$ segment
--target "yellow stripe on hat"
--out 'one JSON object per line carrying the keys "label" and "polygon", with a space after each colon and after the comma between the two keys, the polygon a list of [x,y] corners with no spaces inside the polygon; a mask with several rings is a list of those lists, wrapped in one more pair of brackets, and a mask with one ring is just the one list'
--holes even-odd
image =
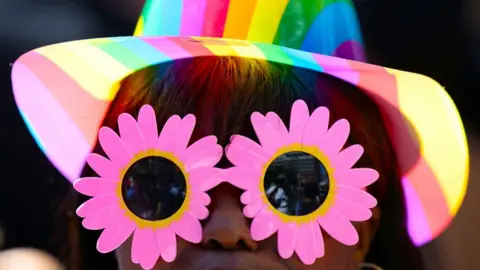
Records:
{"label": "yellow stripe on hat", "polygon": [[218,56],[229,56],[238,55],[232,47],[227,45],[225,40],[219,40],[214,38],[202,37],[192,37],[192,39],[202,41],[202,45],[215,55]]}
{"label": "yellow stripe on hat", "polygon": [[62,44],[62,46],[49,46],[38,49],[37,52],[48,58],[63,70],[86,90],[92,96],[100,100],[113,100],[118,89],[118,81],[131,72],[130,70],[108,55],[98,48],[86,42],[70,42]]}
{"label": "yellow stripe on hat", "polygon": [[[111,80],[113,81],[117,80],[122,79],[124,75],[133,72],[123,65],[116,59],[112,57],[97,47],[87,44],[77,43],[67,44],[65,49],[77,55],[83,59],[88,64],[93,66],[96,71],[100,72]],[[108,42],[113,42],[111,41],[105,41]]]}
{"label": "yellow stripe on hat", "polygon": [[140,16],[133,34],[135,36],[139,36],[143,35],[144,21],[144,20],[143,16]]}
{"label": "yellow stripe on hat", "polygon": [[288,4],[289,0],[263,0],[258,2],[251,22],[248,36],[248,40],[250,41],[267,43],[271,44],[274,40],[277,30],[278,29],[285,10]]}
{"label": "yellow stripe on hat", "polygon": [[[201,37],[191,37],[195,40],[202,41],[202,45],[208,49],[213,53],[220,56],[222,55],[226,56],[239,55],[246,58],[251,58],[255,59],[266,60],[266,56],[258,47],[251,43],[243,40],[223,38],[220,42],[217,38]],[[221,47],[227,47],[222,49]],[[222,54],[217,54],[217,52],[220,53]]]}
{"label": "yellow stripe on hat", "polygon": [[[388,72],[395,75],[397,79],[398,90],[398,100],[401,110],[405,117],[415,125],[420,141],[421,151],[434,174],[438,180],[446,199],[450,214],[453,217],[458,210],[465,195],[468,181],[468,169],[469,157],[466,137],[460,116],[456,110],[453,102],[442,87],[431,79],[427,77],[416,74],[387,69]],[[451,132],[439,134],[437,132],[447,126],[450,126]],[[464,167],[453,166],[454,164],[468,164]],[[427,107],[421,106],[428,103]],[[435,117],[431,117],[433,111]],[[451,181],[456,178],[458,181]]]}
{"label": "yellow stripe on hat", "polygon": [[240,55],[241,55],[245,57],[250,57],[255,59],[266,60],[266,57],[262,51],[257,47],[251,44],[244,46],[235,45],[231,45],[233,50],[235,50],[239,56]]}

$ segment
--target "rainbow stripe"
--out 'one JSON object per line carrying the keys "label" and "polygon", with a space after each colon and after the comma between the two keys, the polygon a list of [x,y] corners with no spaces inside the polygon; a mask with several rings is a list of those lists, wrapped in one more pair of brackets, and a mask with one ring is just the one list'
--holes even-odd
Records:
{"label": "rainbow stripe", "polygon": [[147,0],[135,32],[135,36],[195,36],[231,38],[278,45],[306,51],[325,54],[360,61],[364,60],[364,55],[359,25],[353,4],[350,0],[205,0],[180,0],[176,1],[156,0]]}
{"label": "rainbow stripe", "polygon": [[[437,236],[449,223],[458,210],[466,191],[468,175],[468,150],[464,131],[461,120],[453,102],[440,85],[428,77],[357,62],[268,44],[227,39],[192,37],[121,37],[74,41],[43,47],[24,54],[13,64],[12,77],[14,93],[18,107],[30,131],[43,151],[55,166],[71,181],[79,177],[87,155],[96,143],[98,129],[111,102],[117,93],[119,81],[138,70],[149,66],[181,59],[211,55],[238,56],[297,66],[328,74],[358,86],[375,100],[392,124],[390,136],[396,150],[404,176],[404,184],[406,192],[411,235],[416,244],[422,244]],[[417,145],[407,138],[417,140]]]}

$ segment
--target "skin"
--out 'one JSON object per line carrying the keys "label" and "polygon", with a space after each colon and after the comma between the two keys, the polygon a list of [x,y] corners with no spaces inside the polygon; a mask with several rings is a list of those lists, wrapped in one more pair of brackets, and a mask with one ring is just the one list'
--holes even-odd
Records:
{"label": "skin", "polygon": [[[240,190],[228,184],[221,184],[209,192],[212,202],[209,208],[210,212],[209,218],[203,222],[203,238],[201,244],[194,244],[188,243],[181,239],[177,238],[178,254],[176,260],[172,263],[164,263],[160,258],[153,270],[181,269],[186,270],[220,270],[224,269],[235,270],[251,270],[260,269],[264,270],[309,269],[321,270],[326,269],[344,270],[357,269],[368,251],[371,239],[378,224],[379,210],[374,208],[371,221],[355,224],[360,237],[359,243],[355,246],[345,246],[324,233],[325,248],[326,252],[324,257],[318,260],[312,265],[303,265],[295,254],[291,259],[283,260],[277,253],[276,235],[261,242],[254,242],[250,235],[249,225],[250,221],[243,216],[241,203],[239,199],[241,194]],[[131,239],[116,250],[117,259],[121,270],[142,270],[140,266],[132,263],[130,258],[131,250]]]}
{"label": "skin", "polygon": [[0,269],[5,270],[15,270],[19,269],[32,270],[60,270],[64,269],[56,259],[48,254],[39,250],[28,248],[16,248],[0,252]]}

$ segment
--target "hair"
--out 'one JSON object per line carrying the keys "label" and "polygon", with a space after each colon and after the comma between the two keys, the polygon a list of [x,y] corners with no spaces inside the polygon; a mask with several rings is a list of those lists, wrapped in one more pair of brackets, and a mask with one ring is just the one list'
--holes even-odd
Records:
{"label": "hair", "polygon": [[[411,241],[407,229],[405,201],[396,156],[387,134],[387,123],[383,120],[378,107],[367,95],[354,86],[330,76],[304,69],[257,60],[232,57],[205,57],[181,60],[168,64],[146,68],[131,75],[122,81],[120,89],[105,118],[104,125],[116,129],[117,118],[120,113],[126,112],[136,115],[143,104],[153,105],[157,115],[158,126],[161,127],[172,114],[183,116],[192,113],[196,116],[197,123],[190,143],[206,135],[216,135],[220,144],[226,147],[232,134],[241,134],[256,140],[255,134],[250,122],[250,114],[256,111],[264,114],[270,111],[275,112],[288,124],[291,106],[295,100],[301,99],[305,101],[311,111],[320,106],[329,107],[331,123],[341,118],[349,119],[351,127],[351,134],[347,144],[361,144],[366,152],[357,165],[375,168],[380,174],[380,179],[368,188],[369,192],[377,198],[381,214],[379,227],[375,235],[366,261],[390,270],[401,269],[424,269],[420,252]],[[68,269],[88,269],[98,267],[101,260],[115,263],[111,256],[98,255],[95,249],[95,243],[99,232],[89,232],[80,228],[78,219],[72,210],[85,198],[73,193],[68,196],[69,202],[63,210],[69,213],[69,247],[63,255],[71,255]]]}

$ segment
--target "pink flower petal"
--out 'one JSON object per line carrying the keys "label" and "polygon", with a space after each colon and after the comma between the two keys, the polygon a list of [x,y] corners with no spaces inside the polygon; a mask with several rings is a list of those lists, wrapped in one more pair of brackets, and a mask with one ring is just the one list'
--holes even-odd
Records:
{"label": "pink flower petal", "polygon": [[261,241],[266,239],[271,236],[277,231],[280,224],[280,219],[272,213],[270,211],[266,206],[256,215],[252,222],[251,227],[251,235],[254,241]]}
{"label": "pink flower petal", "polygon": [[117,222],[117,220],[123,217],[124,211],[120,210],[117,205],[112,205],[102,209],[96,213],[90,215],[86,217],[82,222],[83,227],[90,230],[98,230],[103,229],[107,227],[113,223]]}
{"label": "pink flower petal", "polygon": [[331,166],[335,168],[337,170],[342,170],[351,169],[359,159],[360,159],[364,152],[364,150],[362,146],[358,144],[356,144],[348,147],[332,158],[332,161]]}
{"label": "pink flower petal", "polygon": [[203,192],[193,192],[191,196],[192,196],[191,199],[192,203],[196,203],[201,205],[206,206],[210,204],[211,200],[208,194],[207,194]]}
{"label": "pink flower petal", "polygon": [[278,134],[279,139],[282,141],[282,144],[288,144],[290,141],[290,136],[288,130],[282,120],[276,113],[272,112],[268,112],[266,116],[266,118],[269,122],[272,127]]}
{"label": "pink flower petal", "polygon": [[172,147],[171,140],[175,140],[176,135],[182,120],[179,115],[172,115],[166,122],[163,127],[161,131],[155,147],[163,151],[172,151]]}
{"label": "pink flower petal", "polygon": [[222,182],[222,180],[220,177],[221,169],[213,167],[200,167],[193,170],[187,173],[189,174],[188,180],[188,184],[191,185],[192,189],[196,191],[207,191],[213,188]]}
{"label": "pink flower petal", "polygon": [[334,211],[341,215],[347,219],[351,221],[364,221],[370,219],[372,216],[372,212],[367,208],[354,202],[347,200],[344,199],[340,197],[336,197],[335,200],[334,204],[331,208],[336,210]]}
{"label": "pink flower petal", "polygon": [[180,221],[172,223],[170,227],[176,234],[185,240],[194,243],[199,243],[202,238],[202,228],[200,222],[191,214],[187,212],[182,217]]}
{"label": "pink flower petal", "polygon": [[142,132],[143,137],[145,141],[145,144],[148,149],[155,147],[158,139],[158,132],[155,112],[153,108],[149,105],[143,105],[139,112],[138,119],[138,125]]}
{"label": "pink flower petal", "polygon": [[262,147],[268,152],[273,154],[280,148],[285,145],[285,141],[284,143],[279,136],[278,132],[275,128],[271,126],[269,121],[261,114],[255,111],[251,116],[251,122],[257,136]]}
{"label": "pink flower petal", "polygon": [[150,228],[145,229],[136,229],[133,237],[131,250],[132,262],[137,263],[141,265],[143,269],[152,269],[155,265],[160,255],[160,249],[157,242],[156,233]]}
{"label": "pink flower petal", "polygon": [[267,207],[261,198],[254,200],[249,204],[244,207],[243,210],[244,215],[248,218],[254,218],[263,208]]}
{"label": "pink flower petal", "polygon": [[122,113],[118,118],[118,123],[119,133],[122,140],[131,153],[136,154],[144,151],[146,148],[145,142],[141,131],[136,121],[130,114],[126,113]]}
{"label": "pink flower petal", "polygon": [[209,212],[207,208],[205,206],[193,203],[190,203],[189,207],[189,211],[193,216],[199,220],[202,220],[207,218],[209,214]]}
{"label": "pink flower petal", "polygon": [[320,145],[328,129],[329,121],[330,116],[329,111],[326,107],[320,107],[315,109],[310,117],[305,129],[303,137],[303,144],[311,146],[315,146]]}
{"label": "pink flower petal", "polygon": [[375,182],[379,178],[379,174],[376,170],[368,168],[354,168],[349,170],[343,171],[334,171],[334,178],[338,181],[338,185],[350,186],[351,187],[362,188],[367,186]]}
{"label": "pink flower petal", "polygon": [[171,142],[172,151],[177,153],[186,149],[188,144],[190,140],[196,123],[196,119],[194,115],[192,114],[188,114],[183,118],[178,126],[178,128],[169,141]]}
{"label": "pink flower petal", "polygon": [[116,192],[116,188],[118,187],[119,183],[107,179],[95,177],[84,177],[86,178],[81,178],[77,180],[73,183],[73,186],[78,192],[87,196],[96,196]]}
{"label": "pink flower petal", "polygon": [[104,229],[99,238],[97,244],[97,250],[101,253],[107,253],[113,251],[125,242],[135,229],[135,225],[133,221],[128,220],[127,218],[123,218],[123,219],[117,222],[111,224],[111,225]]}
{"label": "pink flower petal", "polygon": [[113,162],[119,167],[123,167],[127,165],[133,159],[133,155],[127,148],[118,135],[111,129],[107,127],[102,127],[99,132],[99,141],[102,148],[112,162]]}
{"label": "pink flower petal", "polygon": [[79,207],[78,208],[76,212],[79,217],[85,217],[94,214],[107,207],[113,205],[117,205],[119,200],[119,199],[116,194],[112,193],[108,194],[107,194],[94,197],[90,199],[85,202]]}
{"label": "pink flower petal", "polygon": [[310,265],[314,263],[316,258],[315,241],[314,242],[313,226],[319,226],[313,222],[301,225],[299,229],[295,246],[295,250],[300,260],[306,265]]}
{"label": "pink flower petal", "polygon": [[119,181],[119,174],[120,168],[117,166],[111,161],[100,155],[93,153],[88,156],[86,160],[89,166],[100,176],[104,178],[108,178],[114,180]]}
{"label": "pink flower petal", "polygon": [[371,195],[369,193],[362,190],[358,188],[354,188],[346,186],[337,186],[336,188],[336,192],[337,196],[350,201],[355,202],[367,208],[372,208],[376,206],[377,204],[377,200]]}
{"label": "pink flower petal", "polygon": [[167,120],[160,133],[156,146],[156,148],[161,150],[164,151],[172,152],[177,149],[173,147],[176,146],[175,140],[178,135],[178,131],[181,127],[182,119],[177,115],[173,115]]}
{"label": "pink flower petal", "polygon": [[345,218],[339,214],[333,211],[328,211],[324,216],[316,218],[318,222],[325,231],[331,236],[338,241],[348,246],[352,246],[358,243],[359,237],[357,232],[354,226]]}
{"label": "pink flower petal", "polygon": [[246,137],[238,135],[233,135],[231,141],[231,143],[226,147],[225,152],[228,159],[232,164],[236,166],[257,167],[262,167],[264,163],[268,161],[271,155],[262,148],[262,147],[252,140]]}
{"label": "pink flower petal", "polygon": [[348,138],[350,131],[350,125],[346,119],[341,119],[336,121],[327,132],[323,138],[321,143],[317,146],[323,151],[325,155],[332,157],[338,154],[345,144]]}
{"label": "pink flower petal", "polygon": [[187,171],[200,167],[211,167],[217,164],[223,155],[223,148],[217,144],[217,138],[214,136],[207,136],[197,141],[190,146],[186,149],[182,151],[178,154],[179,159],[184,163]]}
{"label": "pink flower petal", "polygon": [[278,235],[278,251],[280,256],[284,259],[288,259],[292,256],[294,252],[294,248],[297,240],[298,228],[296,224],[294,223],[290,223],[288,224],[282,224],[279,226]]}
{"label": "pink flower petal", "polygon": [[250,203],[254,200],[259,199],[262,195],[262,193],[257,189],[258,190],[251,189],[253,190],[248,190],[243,192],[240,198],[240,201],[245,205],[249,204]]}
{"label": "pink flower petal", "polygon": [[292,106],[290,120],[289,130],[292,143],[298,143],[302,142],[305,130],[310,116],[308,107],[306,103],[302,100],[296,100]]}
{"label": "pink flower petal", "polygon": [[315,256],[316,258],[320,258],[324,256],[325,252],[323,236],[319,225],[316,223],[315,222],[315,226],[311,227],[313,228],[313,238],[315,245]]}
{"label": "pink flower petal", "polygon": [[141,229],[137,228],[133,233],[131,251],[131,259],[133,263],[138,264],[140,263],[143,252],[142,247],[143,247],[142,242],[142,237],[140,236],[138,236],[138,234]]}
{"label": "pink flower petal", "polygon": [[261,180],[262,174],[261,169],[254,168],[238,167],[232,167],[225,170],[223,176],[224,180],[238,188],[245,190],[252,190],[250,189],[258,190],[258,184]]}
{"label": "pink flower petal", "polygon": [[172,262],[175,260],[177,253],[177,246],[175,234],[169,229],[161,229],[156,231],[157,241],[160,248],[160,252],[162,259],[166,262]]}

